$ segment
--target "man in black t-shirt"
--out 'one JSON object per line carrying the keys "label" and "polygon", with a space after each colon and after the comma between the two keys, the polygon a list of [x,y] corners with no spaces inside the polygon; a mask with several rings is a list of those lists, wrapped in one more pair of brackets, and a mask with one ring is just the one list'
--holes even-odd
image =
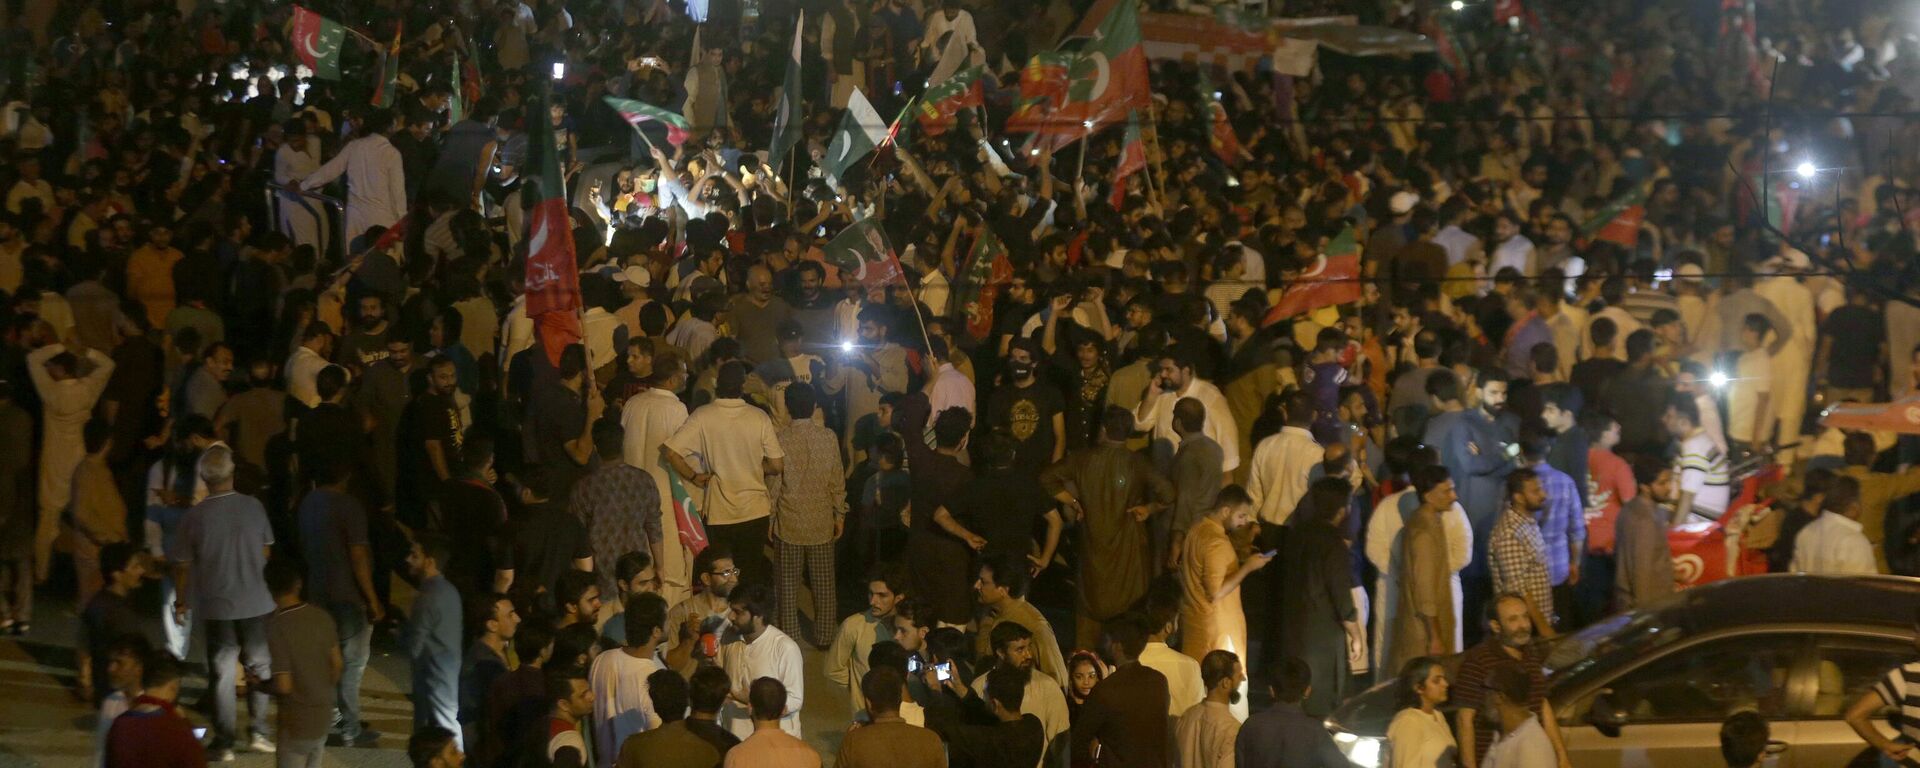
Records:
{"label": "man in black t-shirt", "polygon": [[494,556],[495,586],[507,581],[505,592],[518,596],[528,596],[543,592],[548,593],[540,603],[551,607],[551,596],[561,575],[569,568],[590,572],[593,561],[593,553],[584,528],[577,519],[549,503],[550,482],[539,469],[530,469],[520,478],[520,508],[513,515],[499,539],[499,545]]}
{"label": "man in black t-shirt", "polygon": [[1036,476],[1041,469],[1060,460],[1064,455],[1064,423],[1065,401],[1056,386],[1038,377],[1039,344],[1027,339],[1015,340],[1010,349],[1003,385],[993,393],[987,408],[987,424],[992,431],[1012,437],[1017,445],[1014,466],[1028,476]]}
{"label": "man in black t-shirt", "polygon": [[455,398],[457,391],[457,372],[453,359],[446,357],[436,357],[428,364],[427,389],[408,403],[404,420],[405,455],[401,459],[413,470],[405,481],[411,485],[411,496],[421,507],[429,510],[428,523],[437,530],[445,530],[446,508],[436,508],[443,486],[459,474],[462,464],[460,451],[465,435],[464,420]]}
{"label": "man in black t-shirt", "polygon": [[1876,387],[1883,381],[1881,361],[1889,359],[1885,333],[1886,329],[1880,313],[1873,308],[1870,294],[1851,286],[1847,291],[1848,303],[1834,310],[1821,325],[1816,367],[1816,378],[1829,403],[1851,400],[1865,402],[1873,401]]}
{"label": "man in black t-shirt", "polygon": [[995,434],[987,438],[982,452],[985,469],[965,486],[958,498],[947,505],[957,521],[970,532],[986,541],[979,553],[983,558],[1000,555],[1019,560],[1034,556],[1035,521],[1043,517],[1048,521],[1048,533],[1043,540],[1039,562],[1050,562],[1063,523],[1050,498],[1038,484],[1037,473],[1017,470],[1017,444],[1009,435]]}

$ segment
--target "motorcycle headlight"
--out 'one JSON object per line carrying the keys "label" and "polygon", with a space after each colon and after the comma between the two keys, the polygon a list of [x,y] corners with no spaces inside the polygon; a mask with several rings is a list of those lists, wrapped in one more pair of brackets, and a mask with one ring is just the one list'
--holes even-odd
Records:
{"label": "motorcycle headlight", "polygon": [[1332,735],[1336,744],[1352,765],[1362,768],[1379,768],[1382,764],[1382,745],[1384,738],[1363,736],[1347,732],[1337,732]]}

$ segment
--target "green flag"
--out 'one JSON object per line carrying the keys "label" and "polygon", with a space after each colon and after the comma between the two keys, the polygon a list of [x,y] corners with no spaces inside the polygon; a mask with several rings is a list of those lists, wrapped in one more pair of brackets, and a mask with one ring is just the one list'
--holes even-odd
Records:
{"label": "green flag", "polygon": [[768,165],[778,174],[788,153],[801,137],[801,125],[804,119],[802,112],[802,59],[803,41],[802,32],[805,22],[803,9],[796,23],[784,80],[777,101],[772,143],[769,150]]}
{"label": "green flag", "polygon": [[861,91],[856,88],[851,95],[842,121],[823,159],[825,173],[833,184],[837,185],[854,163],[869,153],[886,138],[888,131],[887,125]]}

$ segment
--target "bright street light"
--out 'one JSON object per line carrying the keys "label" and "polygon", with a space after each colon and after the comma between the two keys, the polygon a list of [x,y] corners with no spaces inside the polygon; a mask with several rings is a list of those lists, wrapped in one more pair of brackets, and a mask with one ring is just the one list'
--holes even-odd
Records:
{"label": "bright street light", "polygon": [[1453,0],[1450,4],[1450,9],[1457,12],[1464,9],[1465,3],[1460,0]]}
{"label": "bright street light", "polygon": [[1815,178],[1818,169],[1810,162],[1803,161],[1797,165],[1795,170],[1797,174],[1803,178],[1810,179]]}

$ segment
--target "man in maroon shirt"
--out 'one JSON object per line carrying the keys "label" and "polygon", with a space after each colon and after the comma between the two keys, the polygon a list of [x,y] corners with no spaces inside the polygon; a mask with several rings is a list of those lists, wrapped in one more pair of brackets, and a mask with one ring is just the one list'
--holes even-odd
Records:
{"label": "man in maroon shirt", "polygon": [[131,709],[116,719],[108,733],[105,754],[105,768],[204,768],[207,764],[204,748],[194,734],[190,723],[176,711],[175,705],[180,689],[181,663],[165,651],[157,651],[146,662],[142,681],[145,692],[134,701]]}

